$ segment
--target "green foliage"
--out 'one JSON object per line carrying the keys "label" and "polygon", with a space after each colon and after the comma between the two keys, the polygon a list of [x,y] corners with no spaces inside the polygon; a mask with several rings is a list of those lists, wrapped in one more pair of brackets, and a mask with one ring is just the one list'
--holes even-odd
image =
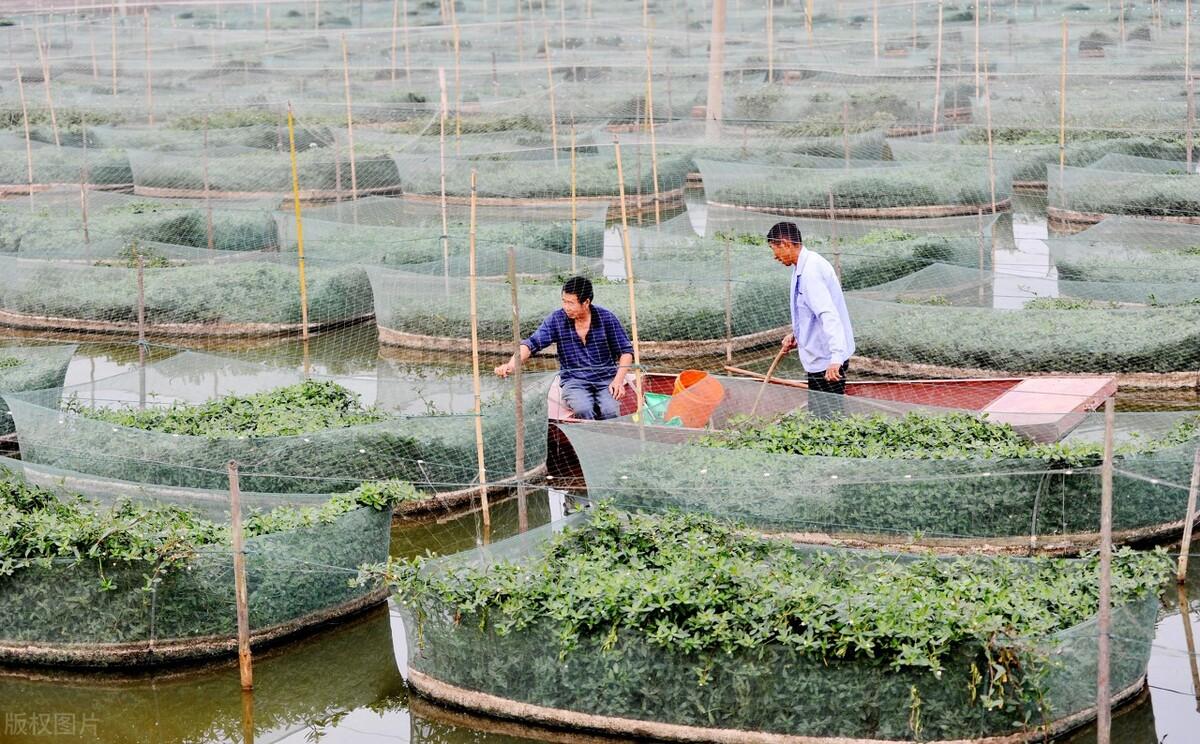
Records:
{"label": "green foliage", "polygon": [[117,408],[91,408],[75,397],[63,403],[65,410],[98,420],[142,430],[215,439],[220,438],[292,436],[334,428],[342,428],[380,422],[387,416],[373,408],[363,406],[358,395],[331,381],[308,380],[301,383],[250,396],[229,395],[199,405],[173,404],[164,408],[139,409],[132,406]]}
{"label": "green foliage", "polygon": [[10,369],[18,366],[22,364],[24,360],[12,357],[0,357],[0,370]]}
{"label": "green foliage", "polygon": [[1093,300],[1080,298],[1066,297],[1038,297],[1024,302],[1024,308],[1036,310],[1086,310],[1095,309],[1103,305]]}
{"label": "green foliage", "polygon": [[114,260],[104,260],[95,262],[96,266],[113,265],[129,268],[137,268],[140,258],[143,268],[166,268],[173,265],[171,261],[157,249],[153,247],[140,247],[135,241],[127,244],[119,251]]}
{"label": "green foliage", "polygon": [[[1099,465],[1103,450],[1097,443],[1035,443],[1022,436],[1010,424],[990,422],[985,416],[966,413],[927,414],[911,412],[899,417],[882,414],[852,415],[829,419],[818,418],[805,411],[796,411],[773,421],[751,418],[735,419],[721,432],[708,435],[699,441],[704,446],[826,457],[884,459],[979,460],[1034,459],[1060,465],[1089,466]],[[1119,454],[1144,454],[1180,444],[1200,435],[1200,416],[1183,422],[1161,439],[1136,441],[1120,447]]]}
{"label": "green foliage", "polygon": [[[419,651],[409,658],[414,667],[439,679],[523,701],[597,713],[713,727],[875,738],[910,738],[912,699],[920,698],[922,727],[934,738],[959,738],[964,732],[1002,731],[1038,717],[1045,700],[1054,636],[1087,621],[1097,610],[1097,561],[915,558],[806,549],[752,535],[707,516],[677,514],[628,516],[602,504],[579,528],[569,528],[521,559],[425,566],[420,561],[392,563],[389,578],[415,619]],[[1121,550],[1114,562],[1114,603],[1149,601],[1172,569],[1168,555]],[[854,692],[865,713],[825,711],[819,699],[836,691]],[[497,654],[481,675],[478,653],[485,646]],[[548,664],[561,668],[542,683]],[[890,695],[900,681],[906,694]]]}

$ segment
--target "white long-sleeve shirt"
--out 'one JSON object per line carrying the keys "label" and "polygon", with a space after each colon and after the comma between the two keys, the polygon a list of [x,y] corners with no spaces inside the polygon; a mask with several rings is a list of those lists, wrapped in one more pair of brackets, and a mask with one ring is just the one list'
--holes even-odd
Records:
{"label": "white long-sleeve shirt", "polygon": [[841,364],[849,359],[855,350],[852,326],[839,280],[833,267],[824,257],[806,248],[801,251],[792,276],[791,301],[792,328],[798,347],[798,356],[805,370],[811,373],[823,372],[832,364]]}

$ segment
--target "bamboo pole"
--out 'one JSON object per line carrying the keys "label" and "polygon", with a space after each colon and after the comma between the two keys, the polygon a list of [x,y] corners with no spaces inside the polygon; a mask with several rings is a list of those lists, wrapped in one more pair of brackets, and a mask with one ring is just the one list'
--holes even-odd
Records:
{"label": "bamboo pole", "polygon": [[911,46],[914,54],[918,45],[917,18],[917,0],[912,0],[911,5]]}
{"label": "bamboo pole", "polygon": [[566,25],[566,13],[565,8],[566,0],[560,0],[559,5],[560,15],[559,13],[560,31],[560,47],[563,52],[565,52],[567,48]]}
{"label": "bamboo pole", "polygon": [[706,138],[710,140],[719,139],[721,131],[724,66],[724,56],[726,13],[726,0],[713,0],[706,105]]}
{"label": "bamboo pole", "polygon": [[557,117],[555,98],[555,87],[553,78],[550,46],[548,40],[548,31],[544,30],[544,41],[550,116],[550,124],[552,151],[553,162],[557,168],[558,162]]}
{"label": "bamboo pole", "polygon": [[230,460],[227,465],[229,481],[235,592],[238,644],[239,674],[242,691],[253,689],[253,679],[248,608],[248,596],[245,565],[245,551],[240,499],[239,467],[236,460]]}
{"label": "bamboo pole", "polygon": [[805,28],[810,44],[811,44],[813,37],[813,26],[814,0],[806,0],[805,13]]}
{"label": "bamboo pole", "polygon": [[767,82],[772,83],[774,79],[773,73],[774,65],[774,17],[773,8],[774,0],[766,0],[767,9],[766,18],[767,52]]}
{"label": "bamboo pole", "polygon": [[571,205],[571,271],[573,275],[577,272],[577,260],[578,226],[577,211],[578,207],[577,198],[577,166],[576,161],[577,153],[575,124],[572,122],[571,133],[571,159],[570,163]]}
{"label": "bamboo pole", "polygon": [[399,22],[400,0],[393,0],[392,9],[391,43],[390,66],[390,79],[393,84],[396,80],[396,72],[398,65],[398,49],[397,38]]}
{"label": "bamboo pole", "polygon": [[209,118],[206,114],[204,125],[202,166],[203,188],[206,216],[206,245],[209,250],[215,250],[215,242],[213,220],[213,214],[211,202],[209,171]]}
{"label": "bamboo pole", "polygon": [[39,30],[34,27],[35,41],[38,50],[39,60],[43,78],[43,85],[51,121],[53,135],[56,147],[61,146],[55,106],[53,102],[51,75],[47,51],[44,47]]}
{"label": "bamboo pole", "polygon": [[1187,167],[1186,172],[1192,173],[1194,118],[1194,92],[1190,56],[1191,4],[1191,0],[1186,0],[1185,4],[1184,65],[1184,71],[1187,101],[1186,144],[1186,155]]}
{"label": "bamboo pole", "polygon": [[118,94],[118,47],[117,24],[116,12],[114,8],[111,18],[111,88],[113,97]]}
{"label": "bamboo pole", "polygon": [[[1180,584],[1185,583],[1188,566],[1188,561],[1194,525],[1196,518],[1197,500],[1200,493],[1200,449],[1198,449],[1194,456],[1193,470],[1189,487],[1189,492],[1181,542],[1180,554],[1178,564],[1177,579]],[[1200,688],[1196,691],[1200,694]]]}
{"label": "bamboo pole", "polygon": [[348,135],[349,158],[351,181],[351,196],[357,208],[357,185],[356,162],[354,144],[354,131],[352,102],[348,63],[348,49],[345,34],[341,38],[342,44],[343,69]]}
{"label": "bamboo pole", "polygon": [[144,40],[146,69],[145,73],[147,102],[147,112],[148,124],[154,126],[153,86],[152,83],[152,55],[150,41],[150,26],[148,10],[143,9],[144,33]]}
{"label": "bamboo pole", "polygon": [[320,25],[320,0],[315,0],[314,15],[314,31],[319,31]]}
{"label": "bamboo pole", "polygon": [[448,100],[445,77],[444,68],[439,68],[438,75],[440,94],[439,160],[440,164],[440,198],[442,233],[441,237],[443,252],[445,295],[449,297],[449,246],[446,180],[445,141],[448,110]]}
{"label": "bamboo pole", "polygon": [[474,413],[476,450],[478,469],[479,491],[485,529],[490,528],[491,522],[484,455],[478,327],[476,255],[476,192],[477,172],[472,170],[470,179],[471,189],[469,243],[470,324],[471,328],[472,373],[474,401]]}
{"label": "bamboo pole", "polygon": [[[622,240],[626,280],[630,309],[631,341],[632,341],[635,372],[637,403],[636,420],[644,426],[644,417],[641,412],[643,399],[643,373],[640,361],[640,344],[637,317],[637,310],[632,257],[629,235],[627,207],[619,139],[615,134],[613,140],[617,171],[622,229]],[[718,3],[723,3],[723,0],[714,0]]]}
{"label": "bamboo pole", "polygon": [[27,176],[31,210],[33,205],[34,180],[31,135],[27,101],[25,94],[21,68],[16,66],[16,75],[22,114],[26,153]]}
{"label": "bamboo pole", "polygon": [[727,364],[732,364],[732,262],[731,249],[732,241],[728,239],[723,239],[725,246],[724,257],[725,283],[725,334],[726,338],[725,349],[725,356]]}
{"label": "bamboo pole", "polygon": [[660,190],[658,170],[656,139],[656,132],[654,118],[653,91],[653,72],[652,37],[648,37],[646,55],[647,74],[646,89],[646,101],[647,127],[650,138],[655,222],[656,230],[661,222]]}
{"label": "bamboo pole", "polygon": [[879,10],[879,0],[873,0],[872,17],[872,41],[874,62],[878,65],[879,53],[879,26],[878,22]]}
{"label": "bamboo pole", "polygon": [[[990,197],[993,213],[996,209],[996,181],[992,119],[992,114],[990,102],[990,74],[985,74],[983,79],[984,91],[984,99],[986,122],[986,133],[987,141]],[[987,65],[987,57],[985,56],[984,61]],[[993,270],[995,266],[993,262]]]}
{"label": "bamboo pole", "polygon": [[974,79],[975,97],[977,100],[980,96],[980,24],[979,0],[976,0],[975,4],[974,21]]}
{"label": "bamboo pole", "polygon": [[941,95],[941,81],[943,38],[943,0],[938,0],[938,16],[937,29],[935,83],[933,107],[932,133],[936,134],[938,130],[940,113]]}
{"label": "bamboo pole", "polygon": [[1193,695],[1197,704],[1197,710],[1200,711],[1200,667],[1198,667],[1195,638],[1191,618],[1191,607],[1188,596],[1186,583],[1180,582],[1177,587],[1177,593],[1185,640],[1185,645],[1188,657],[1193,687]]}
{"label": "bamboo pole", "polygon": [[99,78],[99,72],[96,48],[95,33],[95,27],[89,24],[88,33],[90,52],[90,58],[92,74],[92,78],[95,83]]}
{"label": "bamboo pole", "polygon": [[1067,19],[1064,15],[1061,22],[1061,51],[1060,84],[1059,131],[1059,149],[1060,183],[1061,187],[1065,166],[1065,153],[1066,131],[1065,115],[1066,109],[1066,90],[1068,55],[1068,24]]}
{"label": "bamboo pole", "polygon": [[136,268],[136,287],[138,343],[139,357],[139,368],[141,372],[141,380],[139,400],[139,408],[145,408],[145,392],[144,373],[146,358],[146,347],[145,293],[144,274],[144,258],[136,241],[132,245]]}
{"label": "bamboo pole", "polygon": [[299,285],[301,310],[302,338],[307,343],[309,336],[307,287],[306,278],[303,235],[302,212],[300,197],[294,128],[294,115],[291,103],[288,102],[288,126],[294,210],[296,221]]}
{"label": "bamboo pole", "polygon": [[525,431],[522,379],[520,315],[515,250],[511,245],[508,249],[508,278],[510,289],[513,321],[514,365],[513,374],[515,417],[514,456],[514,470],[517,481],[518,523],[519,532],[525,532],[528,528],[528,514],[526,492],[526,486],[524,481]]}
{"label": "bamboo pole", "polygon": [[268,4],[265,11],[265,45],[270,46],[271,20],[271,6]]}
{"label": "bamboo pole", "polygon": [[402,0],[403,21],[402,32],[406,84],[411,85],[411,63],[409,37],[408,6],[408,0]]}
{"label": "bamboo pole", "polygon": [[984,298],[985,266],[985,255],[982,216],[982,209],[977,209],[978,264],[979,278],[978,298],[981,308],[983,305]]}
{"label": "bamboo pole", "polygon": [[457,21],[454,0],[450,0],[451,17],[453,24],[453,45],[455,61],[454,77],[455,89],[455,149],[456,155],[460,154],[461,136],[462,132],[461,121],[462,95],[461,73],[460,30]]}
{"label": "bamboo pole", "polygon": [[1105,412],[1104,457],[1101,472],[1100,578],[1099,583],[1097,698],[1097,744],[1109,744],[1111,737],[1110,641],[1111,613],[1112,510],[1114,439],[1114,400],[1111,396],[1105,400]]}
{"label": "bamboo pole", "polygon": [[831,189],[828,193],[828,210],[830,225],[830,240],[834,253],[834,266],[836,274],[840,282],[842,275],[840,244],[837,235],[837,227],[834,195]]}
{"label": "bamboo pole", "polygon": [[1125,0],[1120,0],[1119,16],[1118,20],[1119,32],[1119,40],[1123,46],[1126,40],[1125,15]]}
{"label": "bamboo pole", "polygon": [[851,151],[849,139],[849,101],[843,101],[843,115],[842,119],[843,129],[843,145],[845,168],[849,170],[851,157]]}

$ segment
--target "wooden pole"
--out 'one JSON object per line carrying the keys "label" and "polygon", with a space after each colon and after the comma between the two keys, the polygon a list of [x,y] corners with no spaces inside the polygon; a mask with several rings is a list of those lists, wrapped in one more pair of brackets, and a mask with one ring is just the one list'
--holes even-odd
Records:
{"label": "wooden pole", "polygon": [[454,0],[449,3],[453,25],[453,45],[455,60],[455,68],[454,72],[456,107],[455,112],[455,139],[456,155],[460,154],[460,149],[462,129],[461,124],[462,93],[461,74],[460,31],[457,21]]}
{"label": "wooden pole", "polygon": [[941,95],[941,80],[943,37],[943,0],[938,0],[938,14],[936,50],[935,88],[934,93],[933,110],[932,133],[936,134],[938,130],[940,113]]}
{"label": "wooden pole", "polygon": [[982,208],[977,211],[977,231],[978,253],[979,284],[978,293],[978,299],[981,307],[984,301],[985,267],[985,256],[982,217]]}
{"label": "wooden pole", "polygon": [[573,275],[577,272],[577,248],[578,238],[577,199],[577,170],[576,159],[577,153],[575,124],[572,122],[571,133],[571,160],[570,164],[571,200],[571,271]]}
{"label": "wooden pole", "polygon": [[767,7],[766,12],[767,57],[767,83],[773,82],[774,54],[774,31],[773,8],[774,0],[766,0]]}
{"label": "wooden pole", "polygon": [[652,38],[648,37],[646,53],[647,76],[646,85],[646,102],[647,126],[650,139],[655,219],[656,229],[661,221],[660,190],[658,171],[655,121],[654,123]]}
{"label": "wooden pole", "polygon": [[[1195,454],[1183,529],[1177,575],[1178,583],[1183,584],[1186,580],[1189,555],[1194,525],[1196,518],[1197,500],[1200,493],[1200,448]],[[1196,691],[1200,695],[1200,687]]]}
{"label": "wooden pole", "polygon": [[113,97],[118,94],[118,44],[116,12],[114,8],[111,17],[111,87]]}
{"label": "wooden pole", "polygon": [[146,66],[145,76],[146,82],[147,110],[148,124],[154,126],[153,88],[152,85],[152,57],[150,41],[150,28],[148,10],[143,9],[144,31],[144,42]]}
{"label": "wooden pole", "polygon": [[1109,744],[1111,740],[1110,639],[1111,614],[1112,509],[1114,440],[1114,399],[1110,396],[1105,403],[1104,458],[1101,471],[1101,509],[1098,643],[1097,698],[1097,744]]}
{"label": "wooden pole", "polygon": [[[989,182],[992,211],[996,212],[996,181],[992,119],[990,100],[990,74],[986,73],[983,78],[984,92],[984,101],[986,121],[986,131],[988,155]],[[987,57],[985,56],[984,61],[987,65]],[[993,271],[995,266],[993,261]]]}
{"label": "wooden pole", "polygon": [[725,275],[725,333],[726,337],[725,356],[727,364],[732,364],[732,271],[731,240],[725,239],[724,263]]}
{"label": "wooden pole", "polygon": [[92,78],[95,83],[99,78],[99,71],[96,48],[95,33],[95,27],[89,24],[89,28],[88,32],[90,51],[90,57],[92,73]]}
{"label": "wooden pole", "polygon": [[1191,607],[1188,596],[1186,583],[1181,581],[1177,587],[1177,593],[1187,652],[1193,687],[1193,695],[1197,703],[1197,710],[1200,711],[1200,667],[1198,667],[1196,647],[1194,632],[1191,620]]}
{"label": "wooden pole", "polygon": [[706,138],[710,140],[719,139],[723,117],[722,110],[726,13],[726,0],[713,0],[706,105]]}
{"label": "wooden pole", "polygon": [[210,195],[209,164],[209,118],[206,114],[203,135],[203,145],[202,168],[204,197],[206,213],[206,245],[209,250],[215,250],[215,244],[213,220],[213,214]]}
{"label": "wooden pole", "polygon": [[554,164],[557,168],[558,160],[557,117],[555,98],[555,87],[553,78],[550,46],[548,40],[548,31],[544,30],[544,40],[546,67],[550,114],[550,126],[552,146],[552,155]]}
{"label": "wooden pole", "polygon": [[309,336],[308,307],[302,219],[294,129],[294,115],[291,103],[288,102],[288,126],[294,210],[296,221],[299,285],[301,310],[302,338],[307,343]]}
{"label": "wooden pole", "polygon": [[392,23],[391,34],[390,79],[393,84],[396,80],[396,72],[398,65],[398,52],[397,37],[399,21],[400,4],[400,0],[393,0],[392,13]]}
{"label": "wooden pole", "polygon": [[974,79],[975,97],[977,100],[980,96],[980,24],[979,0],[976,0],[975,4],[974,21]]}
{"label": "wooden pole", "polygon": [[408,8],[408,0],[402,0],[403,23],[402,32],[404,55],[405,74],[406,84],[411,85],[411,63],[409,37]]}
{"label": "wooden pole", "polygon": [[230,460],[227,465],[229,481],[236,609],[238,643],[239,675],[242,690],[252,690],[253,680],[248,608],[248,595],[246,578],[244,536],[242,523],[240,497],[239,468],[236,460]]}
{"label": "wooden pole", "polygon": [[342,34],[342,47],[344,82],[348,136],[349,159],[351,180],[351,196],[357,208],[357,186],[356,163],[354,143],[354,132],[351,91],[348,64],[348,49],[345,34]]}
{"label": "wooden pole", "polygon": [[806,0],[805,13],[805,28],[810,44],[811,44],[813,36],[813,26],[814,0]]}
{"label": "wooden pole", "polygon": [[145,403],[144,380],[144,372],[146,357],[146,331],[145,306],[144,258],[136,241],[132,245],[135,258],[136,271],[138,344],[139,354],[139,367],[142,371],[143,378],[142,391],[139,397],[139,407],[144,408]]}
{"label": "wooden pole", "polygon": [[1064,15],[1061,22],[1061,51],[1060,84],[1059,131],[1059,154],[1060,176],[1060,187],[1062,182],[1065,165],[1065,153],[1066,131],[1065,115],[1066,109],[1066,90],[1068,55],[1068,24],[1067,19]]}
{"label": "wooden pole", "polygon": [[1125,0],[1120,0],[1119,16],[1118,20],[1119,32],[1119,39],[1122,45],[1126,42],[1125,15]]}
{"label": "wooden pole", "polygon": [[524,431],[525,423],[523,402],[520,317],[515,250],[511,245],[508,249],[508,279],[510,286],[513,322],[514,364],[513,376],[514,392],[515,421],[514,457],[517,486],[518,515],[519,531],[523,533],[528,530],[528,514],[524,474],[525,470],[524,463],[525,448]]}
{"label": "wooden pole", "polygon": [[1190,59],[1190,36],[1192,8],[1191,0],[1186,0],[1185,4],[1184,65],[1184,72],[1187,100],[1186,145],[1186,173],[1192,173],[1194,120],[1195,116],[1194,105],[1194,93],[1193,80]]}
{"label": "wooden pole", "polygon": [[840,281],[842,274],[840,245],[837,234],[837,228],[835,202],[832,190],[828,191],[828,210],[830,225],[830,238],[832,247],[834,252],[834,266],[836,274]]}
{"label": "wooden pole", "polygon": [[440,164],[440,197],[442,232],[441,238],[443,251],[445,295],[449,297],[449,246],[447,200],[446,189],[446,171],[445,148],[446,127],[448,112],[448,100],[444,68],[439,68],[438,75],[440,94],[439,160]]}
{"label": "wooden pole", "polygon": [[874,61],[877,65],[879,57],[879,25],[878,21],[879,11],[879,0],[873,0],[872,17],[872,34],[873,56]]}
{"label": "wooden pole", "polygon": [[21,67],[17,66],[16,72],[24,133],[26,152],[27,178],[28,182],[31,210],[33,204],[34,178],[32,152],[31,134],[27,102],[24,90]]}
{"label": "wooden pole", "polygon": [[[640,346],[637,317],[632,256],[629,235],[627,207],[619,138],[614,135],[614,152],[616,161],[622,228],[622,239],[626,279],[630,309],[630,321],[636,382],[637,408],[636,418],[640,424],[644,424],[644,417],[641,413],[643,394],[643,373],[640,362]],[[723,0],[714,1],[723,4]]]}
{"label": "wooden pole", "polygon": [[470,180],[471,186],[469,248],[470,315],[475,427],[476,449],[478,468],[479,491],[485,529],[490,528],[491,522],[487,488],[487,481],[484,454],[478,327],[476,253],[476,187],[477,173],[472,169]]}
{"label": "wooden pole", "polygon": [[39,60],[42,72],[45,95],[50,116],[53,135],[56,147],[61,146],[56,114],[56,110],[53,103],[51,75],[47,51],[43,48],[43,44],[39,30],[35,26],[35,42],[38,50]]}

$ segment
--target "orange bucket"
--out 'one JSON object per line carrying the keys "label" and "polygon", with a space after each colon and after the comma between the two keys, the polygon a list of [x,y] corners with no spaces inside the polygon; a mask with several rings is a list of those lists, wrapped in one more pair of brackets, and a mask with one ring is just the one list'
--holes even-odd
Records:
{"label": "orange bucket", "polygon": [[693,428],[701,428],[707,424],[713,412],[723,399],[725,392],[720,382],[708,373],[700,370],[684,370],[676,378],[674,390],[666,411],[665,420],[669,421],[676,417],[680,418],[684,427]]}

